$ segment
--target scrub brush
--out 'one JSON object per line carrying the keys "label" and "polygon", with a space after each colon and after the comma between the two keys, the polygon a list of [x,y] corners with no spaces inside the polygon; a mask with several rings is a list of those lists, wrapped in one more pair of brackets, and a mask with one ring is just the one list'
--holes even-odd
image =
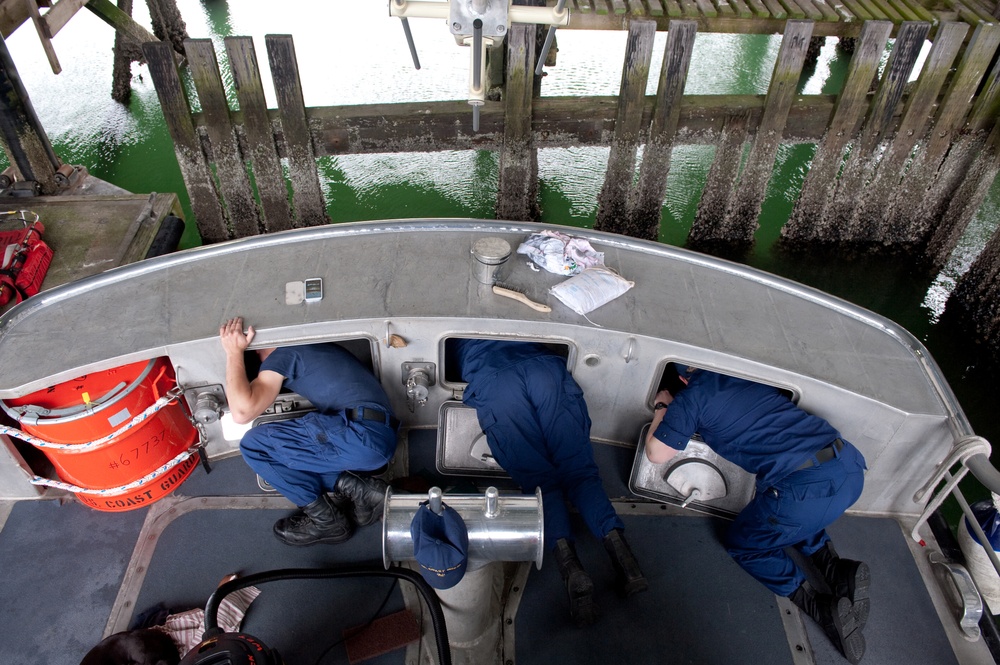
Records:
{"label": "scrub brush", "polygon": [[498,283],[493,285],[492,289],[495,294],[515,300],[519,301],[537,311],[542,312],[551,312],[551,307],[534,301],[529,298],[522,292],[507,285]]}

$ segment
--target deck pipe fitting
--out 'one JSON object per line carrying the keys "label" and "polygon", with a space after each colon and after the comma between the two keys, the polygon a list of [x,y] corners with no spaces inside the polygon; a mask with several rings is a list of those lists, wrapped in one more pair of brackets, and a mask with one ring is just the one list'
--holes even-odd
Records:
{"label": "deck pipe fitting", "polygon": [[[445,502],[461,516],[466,523],[469,539],[469,570],[486,563],[497,561],[519,562],[532,560],[540,570],[543,558],[543,512],[541,492],[537,489],[534,495],[502,494],[494,487],[489,487],[484,494],[455,494],[447,496]],[[440,490],[432,496],[420,494],[394,494],[391,487],[386,490],[383,512],[383,563],[387,570],[393,562],[415,561],[410,525],[417,510],[423,501],[438,499]]]}

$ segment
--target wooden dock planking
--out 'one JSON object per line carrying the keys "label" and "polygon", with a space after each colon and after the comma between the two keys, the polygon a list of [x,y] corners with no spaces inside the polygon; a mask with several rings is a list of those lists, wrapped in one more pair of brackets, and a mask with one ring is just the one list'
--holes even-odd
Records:
{"label": "wooden dock planking", "polygon": [[630,23],[619,95],[619,101],[605,179],[598,198],[595,225],[596,230],[615,228],[616,220],[626,219],[628,194],[631,188],[642,125],[645,94],[651,62],[653,45],[656,32],[656,22],[649,20],[635,20]]}
{"label": "wooden dock planking", "polygon": [[735,17],[736,13],[732,5],[726,0],[712,0],[718,15],[728,17]]}
{"label": "wooden dock planking", "polygon": [[796,93],[812,34],[813,22],[808,20],[789,20],[787,24],[766,97],[764,112],[750,148],[746,163],[738,182],[730,190],[730,194],[719,230],[719,240],[724,239],[749,246],[757,229],[759,213],[767,191],[767,186],[774,171],[774,165],[791,105]]}
{"label": "wooden dock planking", "polygon": [[670,18],[677,18],[681,17],[685,14],[677,0],[663,0],[664,5],[667,13]]}
{"label": "wooden dock planking", "polygon": [[537,200],[538,188],[537,159],[534,147],[532,129],[533,99],[533,65],[535,58],[535,29],[531,25],[515,24],[506,38],[508,71],[504,92],[504,128],[503,145],[500,151],[496,215],[498,219],[525,221],[537,221],[539,213]]}
{"label": "wooden dock planking", "polygon": [[893,26],[889,21],[868,21],[863,24],[860,40],[850,63],[848,73],[832,119],[823,138],[817,146],[812,165],[803,182],[801,193],[788,221],[781,231],[782,238],[790,242],[831,240],[836,233],[829,225],[829,217],[826,213],[844,158],[845,148],[852,139],[868,108],[868,90],[876,74]]}
{"label": "wooden dock planking", "polygon": [[295,216],[299,225],[308,226],[329,223],[325,203],[318,178],[315,152],[307,120],[293,43],[290,35],[267,35],[265,39],[279,110],[291,178]]}
{"label": "wooden dock planking", "polygon": [[230,111],[212,41],[208,39],[191,39],[184,43],[190,69],[206,123],[206,130],[211,148],[225,211],[233,237],[243,237],[260,233],[260,216],[247,173],[245,164],[241,157],[230,115]]}
{"label": "wooden dock planking", "polygon": [[891,128],[906,85],[930,28],[926,22],[905,22],[899,27],[892,51],[858,137],[838,181],[832,204],[828,209],[829,218],[825,224],[838,228],[841,240],[851,242],[868,242],[874,240],[870,219],[860,219],[854,214],[860,198],[857,193],[864,192],[877,163],[883,143]]}
{"label": "wooden dock planking", "polygon": [[857,0],[842,0],[844,4],[857,19],[861,21],[873,20],[873,17],[869,10]]}
{"label": "wooden dock planking", "polygon": [[732,7],[736,16],[746,19],[754,17],[754,13],[744,0],[730,0],[731,7]]}
{"label": "wooden dock planking", "polygon": [[684,88],[688,74],[698,25],[695,21],[673,21],[667,38],[656,96],[656,103],[637,182],[630,198],[634,203],[630,212],[631,222],[638,237],[658,239],[663,204],[666,193],[672,147],[679,123]]}
{"label": "wooden dock planking", "polygon": [[783,5],[777,0],[761,0],[770,13],[773,18],[782,20],[787,18],[788,14]]}
{"label": "wooden dock planking", "polygon": [[823,20],[824,16],[822,11],[821,11],[813,4],[812,0],[790,0],[799,6],[804,13],[806,18],[815,21]]}
{"label": "wooden dock planking", "polygon": [[746,0],[754,15],[759,18],[770,17],[771,15],[768,9],[761,0]]}
{"label": "wooden dock planking", "polygon": [[264,226],[267,233],[293,228],[285,179],[276,147],[252,38],[246,37],[226,37],[225,44],[241,111],[243,132],[246,137],[245,157],[250,161],[260,197]]}
{"label": "wooden dock planking", "polygon": [[144,44],[143,49],[170,135],[174,143],[175,152],[190,200],[201,238],[206,244],[229,239],[229,234],[213,179],[201,148],[201,143],[192,120],[189,101],[178,74],[171,44],[157,41]]}

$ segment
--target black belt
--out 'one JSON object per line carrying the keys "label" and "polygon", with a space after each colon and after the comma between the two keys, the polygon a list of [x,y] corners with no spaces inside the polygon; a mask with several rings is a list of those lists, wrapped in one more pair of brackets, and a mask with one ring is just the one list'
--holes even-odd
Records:
{"label": "black belt", "polygon": [[367,407],[362,407],[357,409],[346,409],[345,412],[348,419],[352,421],[369,420],[387,424],[394,428],[398,426],[398,421],[389,414],[381,410]]}
{"label": "black belt", "polygon": [[808,459],[800,466],[795,470],[801,470],[809,468],[813,466],[818,466],[835,458],[844,446],[844,442],[838,438],[826,447],[816,452],[814,456]]}

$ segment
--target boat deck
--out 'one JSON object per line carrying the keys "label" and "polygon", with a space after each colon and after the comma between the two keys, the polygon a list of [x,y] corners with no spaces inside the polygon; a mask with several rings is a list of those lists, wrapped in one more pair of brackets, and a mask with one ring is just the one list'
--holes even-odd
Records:
{"label": "boat deck", "polygon": [[[382,567],[381,525],[366,527],[343,545],[290,548],[271,535],[271,524],[291,507],[281,496],[260,490],[254,475],[239,456],[213,461],[211,474],[200,468],[172,495],[143,509],[119,513],[96,512],[72,500],[40,500],[3,503],[6,518],[0,537],[3,583],[0,587],[0,662],[24,665],[74,665],[106,634],[127,628],[135,614],[161,603],[174,611],[202,605],[222,577],[228,573],[365,564]],[[594,629],[581,630],[570,625],[560,579],[551,561],[529,572],[513,620],[514,645],[505,644],[505,654],[519,665],[538,663],[846,663],[816,627],[749,577],[727,556],[718,539],[727,522],[633,496],[627,488],[634,449],[597,444],[596,455],[607,490],[626,523],[628,537],[650,583],[650,591],[624,600],[611,592],[612,571],[600,544],[578,524],[580,558],[593,576],[602,616]],[[872,571],[872,613],[868,624],[866,665],[959,663],[926,589],[907,537],[895,519],[844,516],[829,529],[842,553],[869,561]],[[278,650],[288,663],[347,663],[342,631],[402,609],[405,595],[396,581],[366,578],[345,580],[293,580],[266,584],[244,621],[244,629]],[[424,429],[405,432],[409,476],[456,491],[480,491],[490,483],[505,488],[504,482],[441,476],[433,466],[436,431]],[[365,660],[369,663],[436,662],[427,644]]]}

